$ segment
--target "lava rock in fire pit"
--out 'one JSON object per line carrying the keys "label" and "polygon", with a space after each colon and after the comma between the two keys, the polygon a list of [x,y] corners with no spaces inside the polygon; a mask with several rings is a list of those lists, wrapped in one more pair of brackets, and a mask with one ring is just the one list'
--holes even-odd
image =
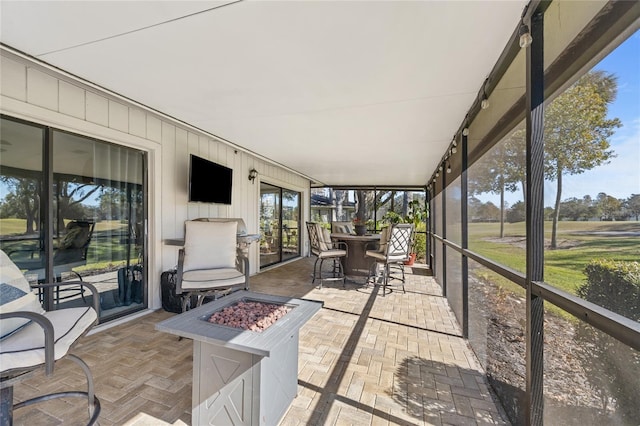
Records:
{"label": "lava rock in fire pit", "polygon": [[279,319],[291,311],[291,307],[284,305],[267,303],[255,301],[239,301],[212,314],[208,321],[215,324],[259,332],[263,331],[272,325]]}

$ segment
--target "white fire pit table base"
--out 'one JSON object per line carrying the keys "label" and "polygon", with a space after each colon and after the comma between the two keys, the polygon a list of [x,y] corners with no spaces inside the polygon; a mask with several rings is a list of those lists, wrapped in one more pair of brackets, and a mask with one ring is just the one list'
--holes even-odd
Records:
{"label": "white fire pit table base", "polygon": [[[290,405],[297,392],[298,352],[299,330],[322,306],[322,302],[240,291],[156,324],[156,329],[162,331],[193,339],[193,368],[192,425],[276,425]],[[293,309],[261,333],[208,323],[207,319],[215,312],[239,301],[253,301],[287,305]]]}

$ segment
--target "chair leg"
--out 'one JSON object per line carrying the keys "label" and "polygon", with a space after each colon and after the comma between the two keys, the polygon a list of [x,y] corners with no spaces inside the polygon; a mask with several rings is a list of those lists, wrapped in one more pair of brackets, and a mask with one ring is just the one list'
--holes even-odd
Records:
{"label": "chair leg", "polygon": [[182,313],[186,312],[187,308],[187,305],[190,299],[190,293],[184,293],[182,294],[181,303],[181,311]]}
{"label": "chair leg", "polygon": [[322,289],[322,283],[323,285],[322,276],[322,268],[324,259],[322,259],[320,260],[319,271],[319,275],[320,283],[318,288],[321,289]]}
{"label": "chair leg", "polygon": [[388,283],[390,272],[390,268],[388,263],[385,263],[383,271],[383,296],[384,298],[386,294],[386,290]]}
{"label": "chair leg", "polygon": [[314,263],[312,279],[312,285],[315,281],[316,277],[316,268],[317,264],[320,259],[321,258],[317,257]]}
{"label": "chair leg", "polygon": [[[87,426],[95,425],[101,410],[100,400],[95,395],[93,378],[90,370],[87,364],[80,358],[72,354],[67,354],[67,357],[77,363],[82,368],[87,380],[88,388],[86,392],[80,391],[69,391],[43,395],[27,400],[21,402],[13,405],[13,410],[32,405],[36,403],[47,401],[59,398],[79,397],[86,398],[88,402],[89,418]],[[3,399],[4,397],[4,388],[3,390]]]}
{"label": "chair leg", "polygon": [[0,426],[12,426],[13,422],[13,386],[8,386],[0,389]]}

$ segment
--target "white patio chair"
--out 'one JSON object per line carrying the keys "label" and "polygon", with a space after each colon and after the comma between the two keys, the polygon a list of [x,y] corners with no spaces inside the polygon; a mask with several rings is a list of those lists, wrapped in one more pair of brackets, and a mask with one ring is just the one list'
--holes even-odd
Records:
{"label": "white patio chair", "polygon": [[202,305],[205,297],[215,297],[239,287],[249,290],[249,261],[237,247],[238,219],[211,220],[201,219],[185,222],[185,237],[184,248],[179,251],[178,267],[176,278],[176,294],[182,295],[182,313],[187,309],[187,305],[193,296],[197,297],[196,307]]}
{"label": "white patio chair", "polygon": [[[78,397],[87,398],[89,414],[88,426],[94,424],[100,412],[100,403],[94,392],[93,379],[88,365],[78,357],[68,353],[70,349],[97,321],[99,310],[99,297],[95,287],[87,283],[81,284],[92,291],[93,306],[67,308],[46,312],[42,308],[37,297],[32,288],[44,289],[68,285],[78,285],[78,282],[39,284],[30,286],[23,274],[4,252],[0,250],[0,363],[1,417],[3,425],[12,423],[13,410],[37,403],[57,398]],[[70,391],[42,395],[13,405],[13,386],[28,377],[39,368],[44,367],[46,376],[53,375],[55,362],[64,357],[73,360],[82,368],[87,380],[88,392]]]}

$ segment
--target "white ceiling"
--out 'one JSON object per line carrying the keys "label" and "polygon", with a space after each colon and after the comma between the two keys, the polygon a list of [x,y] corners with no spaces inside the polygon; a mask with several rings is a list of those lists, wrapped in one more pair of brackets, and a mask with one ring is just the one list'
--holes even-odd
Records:
{"label": "white ceiling", "polygon": [[243,1],[234,3],[227,1],[0,1],[0,38],[5,44],[273,160],[327,185],[424,185],[439,161],[520,19],[526,1]]}

